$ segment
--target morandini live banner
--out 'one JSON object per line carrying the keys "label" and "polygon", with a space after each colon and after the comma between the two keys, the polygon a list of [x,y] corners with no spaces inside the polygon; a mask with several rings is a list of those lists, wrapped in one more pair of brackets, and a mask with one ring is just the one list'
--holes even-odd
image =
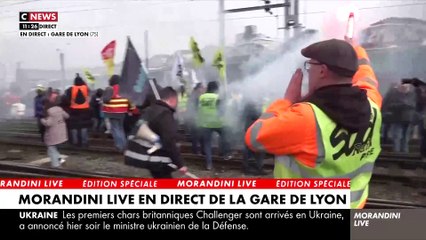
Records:
{"label": "morandini live banner", "polygon": [[364,226],[369,224],[368,215],[364,216],[350,210],[350,179],[169,179],[165,180],[143,179],[41,179],[34,179],[0,179],[0,206],[1,216],[0,229],[3,234],[30,234],[34,236],[56,235],[63,236],[74,234],[85,236],[92,234],[96,236],[129,233],[143,234],[142,236],[158,236],[167,235],[189,237],[195,235],[205,237],[216,235],[230,236],[234,233],[238,236],[258,234],[268,234],[270,238],[276,234],[278,238],[296,236],[300,238],[314,236],[319,239],[351,239],[351,230],[356,224]]}

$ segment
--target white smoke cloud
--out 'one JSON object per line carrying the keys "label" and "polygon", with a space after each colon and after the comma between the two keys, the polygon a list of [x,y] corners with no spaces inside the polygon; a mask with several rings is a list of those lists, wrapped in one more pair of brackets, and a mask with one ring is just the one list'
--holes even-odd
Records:
{"label": "white smoke cloud", "polygon": [[[303,69],[303,64],[307,59],[301,55],[301,49],[319,40],[317,34],[292,40],[284,45],[281,50],[276,50],[275,54],[252,58],[240,68],[247,73],[255,72],[255,73],[249,74],[243,79],[239,81],[234,81],[229,84],[225,100],[225,113],[223,118],[225,125],[229,128],[226,132],[228,138],[234,147],[243,144],[244,126],[244,120],[242,114],[244,107],[249,103],[253,103],[260,109],[265,102],[270,103],[279,98],[283,98],[288,85],[293,74],[297,68]],[[308,77],[305,70],[302,90],[302,94],[307,93],[308,81]],[[224,89],[222,86],[221,91],[223,97]],[[260,70],[256,72],[255,68]]]}
{"label": "white smoke cloud", "polygon": [[[272,56],[270,55],[261,57],[253,58],[241,68],[246,72],[251,72],[255,67],[261,70],[256,73],[249,75],[240,81],[235,81],[229,84],[229,88],[230,92],[236,91],[242,93],[247,101],[262,102],[266,97],[272,100],[285,97],[284,96],[285,91],[294,72],[299,68],[303,70],[303,64],[307,59],[300,54],[301,49],[319,40],[316,35],[315,36],[305,37],[295,40],[289,44],[285,44],[286,50],[282,53]],[[306,94],[307,82],[307,73],[304,71],[303,89]]]}

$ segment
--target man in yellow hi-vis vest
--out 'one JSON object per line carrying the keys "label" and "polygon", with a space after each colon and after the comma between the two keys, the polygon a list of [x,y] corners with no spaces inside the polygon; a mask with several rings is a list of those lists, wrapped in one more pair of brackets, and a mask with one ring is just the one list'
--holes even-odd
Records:
{"label": "man in yellow hi-vis vest", "polygon": [[200,129],[201,129],[203,137],[204,149],[206,157],[206,169],[211,171],[213,166],[212,159],[212,136],[213,132],[217,132],[221,138],[220,143],[221,147],[220,148],[225,160],[229,160],[232,156],[230,155],[229,144],[225,135],[226,135],[223,124],[222,115],[219,110],[221,104],[218,93],[219,87],[217,82],[209,82],[207,86],[207,91],[199,97],[198,107],[197,124]]}
{"label": "man in yellow hi-vis vest", "polygon": [[305,48],[300,53],[310,59],[305,62],[305,67],[309,75],[309,91],[307,96],[302,100],[301,91],[303,75],[301,69],[297,70],[290,82],[284,97],[272,103],[266,111],[247,131],[245,141],[250,148],[257,151],[265,151],[275,155],[274,177],[278,178],[351,178],[351,208],[363,208],[368,196],[369,185],[373,170],[374,164],[381,151],[380,138],[382,97],[378,90],[378,83],[366,52],[361,46],[354,46],[343,40],[332,39],[313,44]]}

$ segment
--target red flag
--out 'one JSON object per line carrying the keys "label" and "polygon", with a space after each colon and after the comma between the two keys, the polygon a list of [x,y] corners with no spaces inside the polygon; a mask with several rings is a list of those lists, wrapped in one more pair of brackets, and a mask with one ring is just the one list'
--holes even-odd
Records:
{"label": "red flag", "polygon": [[116,42],[117,41],[113,40],[102,49],[101,54],[103,60],[107,67],[108,74],[111,76],[114,74],[114,60],[115,52]]}

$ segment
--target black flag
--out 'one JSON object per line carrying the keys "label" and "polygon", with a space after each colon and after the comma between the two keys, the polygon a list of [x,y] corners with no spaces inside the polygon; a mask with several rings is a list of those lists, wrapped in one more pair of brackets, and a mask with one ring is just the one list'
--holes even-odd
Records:
{"label": "black flag", "polygon": [[141,98],[141,94],[134,91],[134,86],[138,84],[139,75],[141,70],[142,62],[140,58],[129,37],[127,39],[127,48],[124,63],[121,74],[120,90],[120,94],[125,97],[130,99],[133,104],[138,105],[142,105]]}

